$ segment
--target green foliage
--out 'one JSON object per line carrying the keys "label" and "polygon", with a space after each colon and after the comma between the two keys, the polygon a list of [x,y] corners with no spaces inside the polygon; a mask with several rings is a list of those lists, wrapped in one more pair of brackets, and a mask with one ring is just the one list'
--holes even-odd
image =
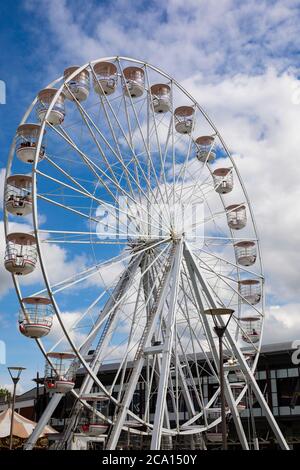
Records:
{"label": "green foliage", "polygon": [[5,400],[5,397],[8,401],[11,397],[11,395],[10,391],[5,388],[1,387],[0,388],[0,398],[4,398]]}

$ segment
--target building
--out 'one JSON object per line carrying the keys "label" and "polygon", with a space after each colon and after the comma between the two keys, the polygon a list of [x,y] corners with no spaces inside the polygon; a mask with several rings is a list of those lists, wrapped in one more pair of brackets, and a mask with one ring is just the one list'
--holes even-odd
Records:
{"label": "building", "polygon": [[[263,345],[261,352],[256,373],[256,378],[279,425],[291,448],[300,448],[300,366],[293,363],[292,356],[294,352],[291,342]],[[45,392],[44,386],[37,386],[16,398],[16,411],[30,419],[38,420],[49,399],[49,395]],[[249,401],[245,410],[240,413],[246,433],[250,430],[253,423],[252,417],[255,417],[255,426],[261,449],[276,446],[273,435],[269,428],[267,423],[257,402],[253,401],[253,410],[250,414]],[[67,418],[73,404],[73,396],[69,393],[60,403],[49,423],[58,430],[62,431]],[[100,380],[107,386],[111,383],[114,370],[118,367],[117,363],[102,365],[99,375]],[[216,381],[210,376],[203,375],[203,392],[205,400],[209,400],[218,386]],[[142,382],[135,396],[132,405],[136,412],[142,413],[144,402],[144,394]],[[228,421],[229,437],[229,445],[233,448],[239,446],[234,426],[230,417]],[[78,370],[75,388],[79,388],[83,378],[83,370]],[[150,413],[154,411],[155,405],[155,397],[150,406]],[[183,406],[181,410],[183,419],[186,412]],[[0,411],[8,405],[0,404]],[[108,415],[112,414],[113,409],[107,409]],[[199,362],[203,361],[199,353]],[[97,387],[92,392],[98,392]],[[214,445],[208,443],[208,447]],[[128,368],[132,367],[129,362]],[[172,415],[169,420],[172,421]]]}

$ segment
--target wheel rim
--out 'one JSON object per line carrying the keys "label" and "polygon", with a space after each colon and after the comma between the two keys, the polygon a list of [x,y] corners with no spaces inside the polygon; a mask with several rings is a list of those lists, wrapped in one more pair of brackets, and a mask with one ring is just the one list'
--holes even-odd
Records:
{"label": "wheel rim", "polygon": [[[99,245],[103,248],[106,244],[99,243],[93,231],[97,217],[94,204],[103,200],[111,212],[112,201],[117,202],[117,196],[126,196],[133,205],[128,212],[138,212],[140,225],[143,229],[138,236],[123,234],[123,242],[119,241],[119,257],[107,263],[105,267],[121,264],[131,258],[122,251],[125,244],[139,246],[143,253],[148,251],[143,244],[146,240],[152,243],[150,261],[153,265],[152,275],[158,276],[166,264],[168,251],[182,234],[182,221],[179,213],[172,214],[171,207],[177,200],[188,205],[203,198],[208,216],[202,222],[206,228],[206,234],[214,233],[218,235],[204,235],[202,248],[194,242],[192,250],[202,271],[208,272],[208,282],[224,306],[236,308],[234,335],[239,338],[244,330],[240,318],[245,305],[242,305],[243,296],[238,292],[237,282],[244,279],[246,275],[261,280],[261,296],[259,307],[246,303],[246,313],[255,311],[261,317],[261,330],[263,325],[263,283],[259,242],[250,204],[241,179],[234,162],[217,130],[197,103],[172,77],[150,65],[134,59],[113,57],[102,59],[115,63],[118,69],[119,81],[124,84],[123,68],[130,62],[145,70],[145,86],[144,97],[134,98],[124,97],[125,89],[116,92],[120,94],[100,97],[96,102],[101,110],[103,129],[94,122],[96,115],[84,110],[85,103],[69,103],[67,108],[73,119],[62,124],[59,130],[46,122],[64,86],[74,78],[74,73],[66,79],[65,84],[59,79],[55,82],[59,87],[41,124],[42,129],[47,127],[48,139],[46,160],[48,165],[37,163],[42,141],[41,136],[37,145],[33,177],[33,222],[35,235],[38,241],[38,252],[46,288],[30,295],[47,293],[51,298],[66,345],[76,353],[83,365],[88,365],[77,351],[82,343],[75,341],[69,333],[70,329],[61,312],[59,294],[69,289],[66,284],[56,284],[47,270],[43,246],[50,242],[56,245],[70,243],[75,246],[83,244],[90,246],[97,267],[96,271],[102,281],[100,292],[103,300],[108,299],[116,282],[107,283],[100,271],[99,258]],[[248,223],[246,235],[239,237],[239,232],[227,229],[227,237],[221,236],[225,229],[227,195],[217,194],[208,179],[226,156],[235,179],[242,197],[238,202],[245,203],[248,211]],[[197,345],[199,351],[206,355],[204,327],[201,318],[196,318],[197,327],[187,315],[187,301],[197,309],[196,302],[186,298],[188,292],[192,295],[187,267],[183,265],[178,286],[182,296],[180,302],[186,306],[178,306],[177,333],[180,329],[179,324],[185,322],[185,330],[180,331],[178,341],[183,338],[187,328],[192,349]],[[81,234],[67,230],[62,233],[39,227],[37,214],[41,204],[41,200],[89,221],[89,231]],[[98,180],[92,191],[87,189],[89,181],[72,176],[68,166],[76,161],[71,159],[64,164],[61,156],[56,157],[49,150],[53,147],[58,154],[58,147],[54,145],[59,139],[81,158],[85,169]],[[228,246],[233,251],[233,244],[241,240],[256,240],[258,255],[254,271],[237,264],[235,260],[222,257]],[[215,135],[218,156],[215,163],[209,163],[210,152],[204,164],[195,158],[196,124],[206,123],[207,134]],[[170,112],[166,115],[155,114],[149,93],[150,86],[163,80],[171,88]],[[175,129],[175,102],[184,98],[194,110],[191,133],[179,136]],[[83,214],[73,202],[58,205],[59,197],[50,203],[48,193],[52,195],[55,187],[64,189],[63,196],[65,200],[69,197],[67,191],[70,181],[76,186],[78,196],[89,200],[90,205],[83,208],[88,212]],[[86,129],[81,141],[81,146],[93,143],[102,159],[105,169],[93,158],[87,157],[88,151],[79,151],[79,146],[70,135],[75,135],[75,128]],[[250,343],[250,349],[254,354],[252,370],[256,368],[261,342],[261,334],[258,344]],[[183,422],[178,426],[179,417],[176,417],[177,425],[171,430],[175,433],[186,432]],[[94,80],[93,66],[98,60],[79,68],[79,72],[88,69]],[[132,416],[152,428],[153,423],[133,412]],[[217,420],[189,432],[198,432],[213,426],[221,419]],[[157,205],[163,206],[165,212],[161,214],[157,208],[153,209],[149,223],[149,207]],[[50,167],[64,177],[60,182],[50,171]],[[162,235],[157,235],[160,216],[163,220]],[[15,283],[19,299],[23,297],[20,290],[18,280],[15,276]],[[78,330],[83,321],[82,317],[75,322],[72,328]],[[36,101],[35,100],[21,123],[26,122]],[[246,385],[236,399],[237,404],[246,392]],[[193,338],[195,331],[203,338],[202,343]],[[8,175],[11,171],[13,148],[8,165]],[[207,203],[210,196],[218,198],[218,202]],[[49,342],[44,349],[43,342],[39,340],[40,347],[45,351],[49,349]],[[42,191],[45,186],[44,180],[54,185]],[[88,336],[91,322],[82,335]],[[156,235],[149,236],[149,224]],[[73,276],[69,283],[80,284]],[[9,234],[9,223],[6,215],[6,229]],[[76,121],[80,115],[81,121],[77,128]],[[107,197],[103,198],[103,182]],[[146,136],[143,126],[146,115]],[[135,347],[131,344],[127,348],[127,352]],[[180,399],[177,389],[177,408]],[[223,219],[219,226],[215,219]],[[70,254],[77,254],[73,246]],[[111,395],[111,390],[105,389],[106,394]],[[50,240],[49,233],[56,236]],[[123,129],[127,121],[127,132]],[[133,302],[127,301],[126,308]],[[86,190],[83,196],[81,186]],[[213,403],[203,408],[209,409]],[[90,310],[91,302],[85,311]],[[166,150],[162,152],[163,142]],[[51,344],[54,349],[59,345]],[[143,326],[136,333],[143,331]],[[121,399],[120,393],[117,401]]]}

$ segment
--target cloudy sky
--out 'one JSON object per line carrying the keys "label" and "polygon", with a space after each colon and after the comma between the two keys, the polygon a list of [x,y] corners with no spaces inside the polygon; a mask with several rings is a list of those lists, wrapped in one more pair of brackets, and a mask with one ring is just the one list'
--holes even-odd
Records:
{"label": "cloudy sky", "polygon": [[[1,60],[0,79],[6,83],[6,105],[0,105],[1,179],[2,184],[10,142],[24,111],[39,90],[52,80],[61,75],[64,67],[111,55],[120,55],[138,58],[158,66],[172,75],[195,97],[216,124],[234,156],[248,190],[256,217],[262,245],[266,279],[267,299],[267,317],[264,343],[300,339],[300,302],[299,295],[300,273],[299,238],[300,228],[300,168],[299,159],[300,137],[299,127],[300,117],[300,55],[299,32],[300,6],[297,0],[246,0],[242,2],[233,0],[137,1],[124,0],[106,1],[26,0],[22,2],[0,2],[1,28],[0,32]],[[0,266],[0,339],[7,343],[7,363],[21,363],[26,366],[25,383],[29,384],[34,370],[43,363],[34,346],[19,335],[16,328],[17,301],[8,274]],[[67,258],[64,250],[58,250],[55,260],[70,275],[76,271],[76,262]],[[3,384],[9,383],[4,366],[0,365],[0,378]],[[3,229],[1,225],[1,258],[4,250]]]}

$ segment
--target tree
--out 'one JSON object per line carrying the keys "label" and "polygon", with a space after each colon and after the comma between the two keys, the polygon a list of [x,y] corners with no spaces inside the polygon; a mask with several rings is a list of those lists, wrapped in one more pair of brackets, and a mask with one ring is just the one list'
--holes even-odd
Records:
{"label": "tree", "polygon": [[6,401],[10,401],[11,397],[11,393],[8,389],[1,387],[0,388],[0,400],[3,401],[3,400]]}

